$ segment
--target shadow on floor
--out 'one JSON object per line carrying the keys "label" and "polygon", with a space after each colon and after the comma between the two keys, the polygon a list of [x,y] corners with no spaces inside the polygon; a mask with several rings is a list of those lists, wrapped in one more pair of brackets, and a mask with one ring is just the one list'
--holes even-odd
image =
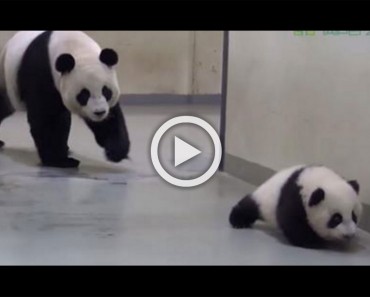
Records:
{"label": "shadow on floor", "polygon": [[[135,171],[131,168],[129,160],[125,160],[118,164],[111,164],[100,160],[90,159],[80,155],[74,155],[75,158],[81,161],[79,168],[75,169],[70,169],[50,167],[42,167],[37,153],[35,150],[22,148],[3,148],[0,154],[9,158],[13,162],[22,167],[16,171],[26,169],[26,175],[31,176],[45,178],[71,178],[104,179],[113,175],[122,178],[136,176]],[[15,166],[11,166],[12,172]]]}
{"label": "shadow on floor", "polygon": [[[351,253],[366,250],[366,247],[360,244],[356,237],[355,239],[347,244],[343,243],[328,243],[324,249],[321,250],[324,251],[330,251],[328,250],[334,251],[340,253]],[[291,246],[291,245],[280,231],[267,225],[268,224],[256,224],[253,229],[259,230],[270,236],[274,238],[280,243],[287,246]]]}

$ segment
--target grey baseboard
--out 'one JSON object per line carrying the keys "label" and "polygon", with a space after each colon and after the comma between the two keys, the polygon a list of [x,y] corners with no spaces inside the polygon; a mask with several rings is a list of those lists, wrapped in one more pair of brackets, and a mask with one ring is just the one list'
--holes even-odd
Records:
{"label": "grey baseboard", "polygon": [[[276,171],[272,169],[263,166],[259,164],[248,161],[230,154],[225,154],[224,161],[224,171],[231,175],[251,184],[255,186],[258,186],[274,174]],[[366,232],[370,232],[370,205],[363,203],[363,212],[359,227]]]}
{"label": "grey baseboard", "polygon": [[359,224],[360,228],[368,232],[370,232],[370,205],[366,204],[363,204],[363,213]]}
{"label": "grey baseboard", "polygon": [[275,173],[275,171],[269,168],[261,166],[260,164],[254,163],[232,155],[230,154],[225,154],[224,161],[224,171],[228,173],[233,176],[234,176],[251,184],[257,186],[261,184]]}
{"label": "grey baseboard", "polygon": [[125,94],[120,97],[121,102],[125,105],[146,105],[175,104],[179,105],[188,104],[202,104],[221,105],[221,94],[192,95],[163,94]]}

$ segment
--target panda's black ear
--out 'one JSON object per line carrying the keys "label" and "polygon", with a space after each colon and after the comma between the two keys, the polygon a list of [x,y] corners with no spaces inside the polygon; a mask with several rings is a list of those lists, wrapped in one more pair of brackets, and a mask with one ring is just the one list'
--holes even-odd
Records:
{"label": "panda's black ear", "polygon": [[353,188],[356,193],[359,194],[360,187],[358,182],[355,180],[351,180],[347,182],[349,183],[349,185]]}
{"label": "panda's black ear", "polygon": [[71,72],[75,66],[75,60],[72,55],[68,54],[62,54],[57,58],[55,66],[56,70],[61,73],[64,74]]}
{"label": "panda's black ear", "polygon": [[311,207],[319,204],[325,197],[325,193],[323,189],[319,188],[312,193],[312,194],[309,200],[309,206]]}
{"label": "panda's black ear", "polygon": [[117,52],[112,49],[106,48],[107,49],[103,49],[99,57],[100,61],[110,67],[114,66],[118,63],[119,59]]}

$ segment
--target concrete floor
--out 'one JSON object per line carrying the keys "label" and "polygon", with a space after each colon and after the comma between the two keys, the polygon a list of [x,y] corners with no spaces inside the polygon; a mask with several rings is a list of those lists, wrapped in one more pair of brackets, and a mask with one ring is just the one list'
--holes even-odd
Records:
{"label": "concrete floor", "polygon": [[[79,119],[74,118],[70,143],[71,150],[83,163],[78,171],[40,168],[24,114],[20,113],[5,121],[0,128],[0,139],[6,140],[7,146],[0,154],[0,265],[76,265],[80,264],[89,265],[253,265],[370,265],[370,236],[362,231],[350,248],[327,251],[306,250],[287,245],[279,234],[262,225],[250,230],[233,230],[228,224],[228,215],[231,208],[245,193],[254,189],[251,185],[222,173],[217,174],[204,185],[191,189],[181,189],[171,186],[158,177],[151,166],[149,150],[151,139],[157,127],[171,117],[184,114],[201,116],[216,127],[218,126],[218,108],[206,106],[159,106],[155,107],[137,106],[127,106],[125,110],[133,144],[130,160],[114,165],[105,161],[101,150],[95,144],[91,134]],[[195,174],[207,163],[210,156],[206,152],[201,162],[190,162],[184,170]],[[173,160],[168,150],[164,149],[163,156],[164,161]],[[193,142],[201,141],[196,135],[192,135]]]}

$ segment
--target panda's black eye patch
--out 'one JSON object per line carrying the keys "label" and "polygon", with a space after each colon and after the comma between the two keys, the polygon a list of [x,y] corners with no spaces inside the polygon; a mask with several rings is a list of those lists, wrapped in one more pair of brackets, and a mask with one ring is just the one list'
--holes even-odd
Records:
{"label": "panda's black eye patch", "polygon": [[358,220],[356,215],[353,211],[352,213],[352,219],[357,225]]}
{"label": "panda's black eye patch", "polygon": [[77,98],[78,103],[82,106],[85,106],[87,103],[90,97],[90,93],[89,90],[85,89],[82,89],[80,93],[78,94],[76,100]]}
{"label": "panda's black eye patch", "polygon": [[107,101],[111,100],[111,99],[113,95],[112,91],[106,86],[104,86],[102,90],[102,93],[104,97],[105,97]]}
{"label": "panda's black eye patch", "polygon": [[328,227],[330,228],[334,228],[338,226],[341,222],[342,224],[343,219],[342,215],[338,213],[335,213],[330,219],[328,223]]}

